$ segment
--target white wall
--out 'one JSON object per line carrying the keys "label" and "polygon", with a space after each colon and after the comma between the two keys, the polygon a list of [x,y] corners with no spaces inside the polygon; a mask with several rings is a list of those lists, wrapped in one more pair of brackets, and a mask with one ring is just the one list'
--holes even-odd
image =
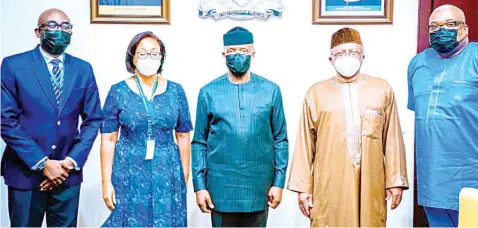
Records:
{"label": "white wall", "polygon": [[[8,198],[7,192],[7,188],[8,187],[3,184],[3,177],[0,184],[0,226],[3,227],[9,224],[8,221],[8,210],[7,212],[8,204],[7,200]],[[3,32],[3,18],[2,13],[3,9],[2,7],[3,3],[4,2],[0,1],[0,34],[4,33]],[[3,154],[3,151],[5,147],[4,141],[0,139],[0,154]],[[4,52],[2,52],[2,47],[3,35],[0,35],[0,54]],[[3,60],[3,56],[2,54],[2,58]],[[0,99],[1,101],[1,96]]]}
{"label": "white wall", "polygon": [[[197,6],[199,1],[171,1],[171,25],[92,25],[89,21],[89,0],[0,0],[0,10],[3,23],[1,30],[1,47],[0,52],[2,57],[32,49],[38,42],[33,31],[36,25],[38,16],[43,10],[54,7],[62,9],[69,15],[74,26],[72,43],[67,52],[88,61],[93,65],[101,95],[103,101],[111,85],[127,77],[124,64],[125,52],[128,44],[134,35],[145,30],[151,30],[164,41],[167,51],[164,74],[168,78],[182,84],[187,93],[193,119],[195,115],[197,96],[200,87],[225,72],[226,68],[221,54],[222,48],[222,34],[234,26],[239,25],[244,26],[254,33],[257,54],[253,66],[253,71],[278,83],[282,88],[288,125],[291,153],[293,148],[303,97],[307,89],[315,82],[334,76],[334,71],[328,61],[331,34],[342,26],[311,25],[312,0],[283,0],[286,8],[282,19],[242,21],[202,19],[198,18]],[[394,25],[379,25],[351,26],[360,30],[366,51],[366,58],[362,72],[385,78],[395,90],[405,136],[408,159],[409,179],[413,183],[413,114],[406,110],[406,71],[408,63],[414,55],[416,48],[418,0],[401,0],[395,2]],[[85,180],[82,186],[79,221],[79,226],[100,226],[107,216],[108,212],[101,197],[101,179],[99,157],[99,140],[97,140],[85,168]],[[308,221],[300,213],[297,206],[297,195],[286,190],[279,208],[270,213],[269,226],[308,226]],[[388,223],[390,227],[412,226],[413,188],[404,194],[402,205],[397,210],[390,213]],[[188,216],[190,226],[210,225],[210,217],[201,214],[197,208],[190,179],[188,194]],[[1,201],[1,226],[8,225],[7,201]],[[6,192],[2,191],[1,199],[6,199]]]}

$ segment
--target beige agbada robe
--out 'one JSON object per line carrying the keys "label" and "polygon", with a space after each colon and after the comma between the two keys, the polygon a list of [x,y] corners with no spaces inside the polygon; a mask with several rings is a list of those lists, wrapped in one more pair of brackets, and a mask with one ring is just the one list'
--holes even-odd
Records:
{"label": "beige agbada robe", "polygon": [[339,81],[335,77],[318,83],[311,87],[307,93],[304,103],[293,157],[288,189],[298,192],[313,193],[313,206],[311,210],[311,226],[325,226],[338,227],[350,226],[355,227],[386,226],[386,188],[397,187],[408,188],[405,152],[403,140],[394,94],[389,84],[383,79],[363,75],[354,82],[346,84]]}

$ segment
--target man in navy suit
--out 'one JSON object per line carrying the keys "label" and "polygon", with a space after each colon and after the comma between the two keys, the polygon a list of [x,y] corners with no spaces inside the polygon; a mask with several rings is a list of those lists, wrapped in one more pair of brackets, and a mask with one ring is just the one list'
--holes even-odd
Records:
{"label": "man in navy suit", "polygon": [[[4,58],[1,67],[1,136],[7,145],[2,158],[1,171],[8,189],[9,211],[11,226],[38,227],[42,225],[44,215],[46,214],[48,226],[76,226],[82,171],[102,121],[98,90],[91,64],[63,52],[69,44],[72,33],[72,26],[67,15],[58,9],[51,9],[41,13],[35,33],[40,40],[40,45],[29,51]],[[79,116],[83,120],[78,130]]]}

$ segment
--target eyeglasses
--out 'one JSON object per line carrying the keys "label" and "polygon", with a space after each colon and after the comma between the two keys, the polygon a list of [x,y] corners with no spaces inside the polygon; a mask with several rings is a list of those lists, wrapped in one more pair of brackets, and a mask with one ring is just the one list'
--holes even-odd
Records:
{"label": "eyeglasses", "polygon": [[238,54],[249,55],[251,54],[251,50],[250,52],[249,50],[244,48],[245,49],[236,50],[232,49],[226,50],[225,55]]}
{"label": "eyeglasses", "polygon": [[429,32],[435,32],[441,29],[441,27],[443,27],[448,30],[452,30],[455,29],[457,30],[462,28],[464,26],[459,27],[459,25],[464,25],[464,22],[460,21],[449,21],[443,24],[439,25],[435,23],[428,26],[429,30]]}
{"label": "eyeglasses", "polygon": [[60,27],[63,31],[67,32],[71,31],[73,27],[73,25],[68,22],[64,22],[60,24],[54,21],[49,21],[45,23],[38,26],[38,28],[42,29],[43,30],[58,30]]}
{"label": "eyeglasses", "polygon": [[152,59],[156,60],[161,58],[163,56],[160,52],[156,52],[156,51],[148,53],[149,52],[140,51],[135,53],[137,54],[137,55],[139,59],[146,59],[148,56],[149,55],[151,59]]}
{"label": "eyeglasses", "polygon": [[352,51],[346,52],[348,51],[341,51],[343,52],[338,52],[333,54],[333,56],[338,57],[342,57],[348,55],[354,57],[360,57],[362,54],[362,52],[358,51]]}

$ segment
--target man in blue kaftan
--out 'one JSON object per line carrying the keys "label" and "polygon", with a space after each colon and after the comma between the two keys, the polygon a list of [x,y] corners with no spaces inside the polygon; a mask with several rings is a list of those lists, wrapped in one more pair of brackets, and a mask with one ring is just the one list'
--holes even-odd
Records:
{"label": "man in blue kaftan", "polygon": [[418,203],[424,207],[431,227],[439,226],[456,227],[458,222],[459,196],[460,190],[465,187],[471,187],[478,188],[478,43],[469,42],[468,35],[468,27],[465,21],[465,16],[459,8],[449,5],[445,5],[436,9],[432,14],[429,21],[430,43],[432,48],[427,49],[419,54],[411,61],[408,71],[409,96],[408,101],[408,109],[415,111],[416,135],[416,163],[418,187]]}
{"label": "man in blue kaftan", "polygon": [[267,224],[268,207],[276,208],[280,203],[285,180],[288,161],[288,143],[285,119],[280,88],[272,82],[250,71],[251,60],[254,56],[253,37],[249,31],[237,26],[224,35],[224,55],[229,72],[201,88],[198,99],[195,130],[192,145],[192,164],[194,189],[196,193],[197,202],[202,211],[206,213],[212,213],[212,223],[214,227],[234,226],[263,227]]}

